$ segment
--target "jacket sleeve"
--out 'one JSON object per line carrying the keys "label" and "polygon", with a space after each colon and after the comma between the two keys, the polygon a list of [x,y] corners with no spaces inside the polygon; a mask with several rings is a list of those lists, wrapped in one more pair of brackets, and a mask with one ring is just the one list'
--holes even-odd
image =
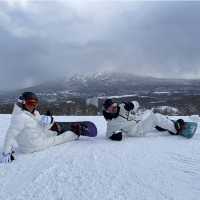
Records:
{"label": "jacket sleeve", "polygon": [[7,153],[11,152],[14,141],[17,135],[24,129],[25,123],[24,119],[22,119],[20,115],[14,115],[16,116],[12,117],[11,122],[6,134],[4,143],[3,152]]}
{"label": "jacket sleeve", "polygon": [[120,132],[123,132],[122,128],[124,124],[123,122],[122,124],[120,118],[116,118],[118,119],[107,120],[107,127],[106,136],[109,137],[110,137],[114,134],[116,134]]}
{"label": "jacket sleeve", "polygon": [[125,104],[123,103],[119,105],[120,109],[119,116],[129,121],[136,120],[136,118],[137,118],[135,114],[133,114],[132,110],[128,111],[125,109]]}
{"label": "jacket sleeve", "polygon": [[35,116],[38,121],[38,123],[41,129],[45,131],[49,130],[53,125],[54,123],[54,118],[51,116],[43,115],[39,115],[41,114],[37,111],[35,111]]}

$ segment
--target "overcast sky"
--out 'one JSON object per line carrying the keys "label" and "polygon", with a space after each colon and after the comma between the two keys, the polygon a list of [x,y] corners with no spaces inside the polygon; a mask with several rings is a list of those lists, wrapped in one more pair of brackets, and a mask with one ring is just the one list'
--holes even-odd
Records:
{"label": "overcast sky", "polygon": [[21,87],[25,87],[49,79],[56,78],[60,76],[69,76],[75,73],[83,74],[100,72],[105,71],[120,71],[136,74],[170,78],[200,78],[200,2],[166,1],[148,1],[144,2],[138,1],[117,1],[101,0],[81,1],[71,0],[67,1],[51,0],[0,0],[0,7],[0,89]]}

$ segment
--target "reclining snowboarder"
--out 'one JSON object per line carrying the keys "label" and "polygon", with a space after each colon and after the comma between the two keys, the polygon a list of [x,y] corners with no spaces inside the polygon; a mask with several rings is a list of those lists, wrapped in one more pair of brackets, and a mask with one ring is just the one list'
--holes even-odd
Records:
{"label": "reclining snowboarder", "polygon": [[103,115],[107,123],[107,130],[106,134],[107,138],[112,140],[121,141],[124,135],[132,137],[137,136],[145,136],[149,132],[156,128],[159,131],[167,131],[171,134],[176,135],[183,129],[185,125],[184,120],[180,119],[174,122],[163,115],[158,113],[154,113],[150,110],[148,110],[143,113],[138,112],[139,107],[139,103],[137,101],[129,102],[125,102],[118,104],[112,101],[112,99],[106,99],[103,105]]}
{"label": "reclining snowboarder", "polygon": [[53,116],[48,116],[42,115],[37,111],[38,103],[39,103],[38,98],[34,93],[30,92],[24,92],[18,99],[17,103],[14,106],[10,125],[7,132],[4,143],[3,152],[0,161],[5,163],[10,162],[14,159],[13,154],[13,147],[14,141],[18,144],[18,148],[21,152],[28,153],[39,151],[45,149],[49,147],[77,139],[80,135],[79,134],[79,127],[75,127],[72,133],[71,130],[61,133],[63,134],[58,134],[59,131],[54,131],[50,130],[52,126],[56,126],[52,117]]}

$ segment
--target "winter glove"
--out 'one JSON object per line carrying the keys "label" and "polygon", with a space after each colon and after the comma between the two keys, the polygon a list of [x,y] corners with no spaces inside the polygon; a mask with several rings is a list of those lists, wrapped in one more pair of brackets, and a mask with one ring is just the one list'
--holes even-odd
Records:
{"label": "winter glove", "polygon": [[40,120],[40,125],[45,128],[46,127],[50,126],[53,122],[53,118],[54,117],[50,116],[43,115]]}
{"label": "winter glove", "polygon": [[51,116],[52,118],[53,114],[50,110],[47,110],[45,115],[47,116]]}
{"label": "winter glove", "polygon": [[129,112],[130,111],[134,109],[134,104],[131,102],[124,102],[125,105],[124,106],[125,110]]}
{"label": "winter glove", "polygon": [[113,133],[111,137],[108,137],[112,140],[119,141],[121,141],[123,137],[122,135],[122,132],[118,131],[117,131]]}
{"label": "winter glove", "polygon": [[12,153],[7,153],[7,154],[3,152],[0,158],[0,163],[11,163],[14,159],[15,161],[15,158],[12,151]]}
{"label": "winter glove", "polygon": [[133,101],[131,102],[122,102],[126,105],[124,105],[124,109],[129,112],[131,111],[132,114],[136,114],[138,112],[139,108],[139,102],[137,101]]}

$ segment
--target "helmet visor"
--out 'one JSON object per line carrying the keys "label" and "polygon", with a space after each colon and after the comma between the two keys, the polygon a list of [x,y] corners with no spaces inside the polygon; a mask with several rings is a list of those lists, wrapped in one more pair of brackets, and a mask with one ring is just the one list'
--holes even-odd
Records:
{"label": "helmet visor", "polygon": [[29,106],[34,106],[34,107],[38,106],[39,102],[37,100],[31,99],[33,100],[29,99],[31,100],[27,100],[25,104]]}

